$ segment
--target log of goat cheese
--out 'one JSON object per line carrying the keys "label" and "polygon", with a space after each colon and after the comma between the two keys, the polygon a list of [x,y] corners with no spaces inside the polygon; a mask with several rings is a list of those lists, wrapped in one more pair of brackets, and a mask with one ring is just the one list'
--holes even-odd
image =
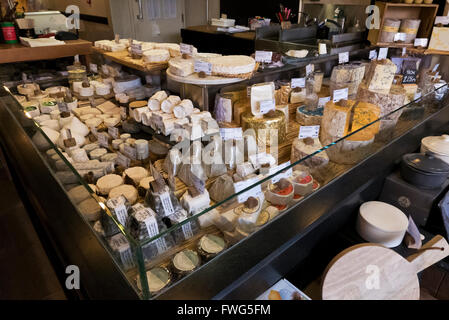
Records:
{"label": "log of goat cheese", "polygon": [[148,106],[151,111],[158,111],[161,109],[161,105],[162,101],[163,101],[169,97],[165,91],[160,91],[156,93],[149,99],[148,104]]}
{"label": "log of goat cheese", "polygon": [[173,96],[170,96],[161,103],[161,110],[166,113],[171,114],[173,111],[174,107],[180,103],[181,101],[180,97],[172,95]]}

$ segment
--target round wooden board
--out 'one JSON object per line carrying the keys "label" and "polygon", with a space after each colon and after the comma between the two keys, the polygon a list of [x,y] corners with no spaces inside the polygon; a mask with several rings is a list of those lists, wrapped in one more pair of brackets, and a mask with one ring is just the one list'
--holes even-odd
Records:
{"label": "round wooden board", "polygon": [[362,244],[348,248],[335,257],[328,266],[323,278],[322,289],[322,296],[323,300],[419,300],[419,283],[415,267],[404,258],[392,250],[379,245],[371,244]]}
{"label": "round wooden board", "polygon": [[166,71],[168,78],[180,83],[200,85],[220,85],[236,83],[246,80],[239,78],[229,78],[213,76],[208,76],[205,78],[200,78],[197,73],[195,73],[186,77],[183,77],[172,74],[169,67]]}

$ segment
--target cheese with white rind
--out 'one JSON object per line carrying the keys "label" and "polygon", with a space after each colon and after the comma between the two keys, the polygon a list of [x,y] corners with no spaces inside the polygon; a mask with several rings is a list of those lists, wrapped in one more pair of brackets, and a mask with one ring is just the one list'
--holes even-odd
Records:
{"label": "cheese with white rind", "polygon": [[109,193],[109,198],[111,199],[116,198],[122,195],[126,198],[131,205],[135,204],[137,201],[138,196],[138,192],[136,188],[132,186],[128,185],[122,185],[112,189]]}
{"label": "cheese with white rind", "polygon": [[98,203],[92,197],[81,202],[78,206],[78,208],[83,216],[89,221],[92,222],[96,221],[100,218],[101,208]]}
{"label": "cheese with white rind", "polygon": [[141,167],[133,167],[125,170],[123,174],[123,177],[127,176],[131,179],[132,179],[135,185],[137,186],[139,185],[141,180],[147,177],[148,177],[149,173],[148,172],[145,168]]}
{"label": "cheese with white rind", "polygon": [[114,188],[119,186],[123,184],[124,182],[123,178],[121,176],[113,174],[109,174],[101,178],[97,181],[96,186],[97,188],[99,193],[103,195],[108,195],[110,191]]}
{"label": "cheese with white rind", "polygon": [[171,95],[161,103],[161,110],[166,113],[171,114],[173,111],[174,107],[180,103],[181,101],[180,97],[178,96]]}

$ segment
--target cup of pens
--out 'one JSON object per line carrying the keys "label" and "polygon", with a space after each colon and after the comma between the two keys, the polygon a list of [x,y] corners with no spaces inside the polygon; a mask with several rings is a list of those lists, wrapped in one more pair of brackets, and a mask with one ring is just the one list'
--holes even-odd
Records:
{"label": "cup of pens", "polygon": [[281,25],[281,28],[285,30],[288,29],[290,29],[292,25],[290,20],[293,16],[291,13],[291,9],[284,7],[282,6],[284,5],[280,5],[280,12],[278,12],[277,11],[276,16],[278,20]]}

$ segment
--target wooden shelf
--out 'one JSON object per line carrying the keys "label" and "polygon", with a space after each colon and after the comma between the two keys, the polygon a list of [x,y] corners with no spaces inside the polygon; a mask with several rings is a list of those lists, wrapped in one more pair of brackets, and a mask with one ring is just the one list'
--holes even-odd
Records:
{"label": "wooden shelf", "polygon": [[399,48],[407,47],[412,47],[415,45],[412,43],[382,43],[381,42],[377,43],[377,46],[382,47]]}
{"label": "wooden shelf", "polygon": [[162,63],[148,64],[144,63],[142,59],[133,59],[128,56],[128,51],[124,51],[110,52],[99,49],[92,46],[92,52],[98,53],[103,55],[104,57],[124,66],[140,71],[145,72],[158,71],[167,69],[169,63]]}
{"label": "wooden shelf", "polygon": [[395,3],[376,1],[375,4],[379,9],[379,13],[381,18],[379,29],[370,29],[368,35],[368,39],[372,45],[394,47],[413,47],[413,44],[383,43],[378,42],[382,32],[385,19],[388,18],[403,20],[404,19],[419,19],[421,21],[417,35],[417,38],[430,38],[435,18],[438,8],[438,4],[417,4]]}
{"label": "wooden shelf", "polygon": [[78,55],[88,55],[91,53],[92,43],[84,40],[72,40],[70,41],[66,41],[65,45],[39,47],[27,47],[21,44],[0,44],[0,64],[8,63],[32,61],[45,60],[50,60]]}
{"label": "wooden shelf", "polygon": [[408,47],[407,52],[419,54],[430,55],[430,54],[437,55],[449,55],[449,51],[445,51],[437,50],[422,48],[409,48]]}

